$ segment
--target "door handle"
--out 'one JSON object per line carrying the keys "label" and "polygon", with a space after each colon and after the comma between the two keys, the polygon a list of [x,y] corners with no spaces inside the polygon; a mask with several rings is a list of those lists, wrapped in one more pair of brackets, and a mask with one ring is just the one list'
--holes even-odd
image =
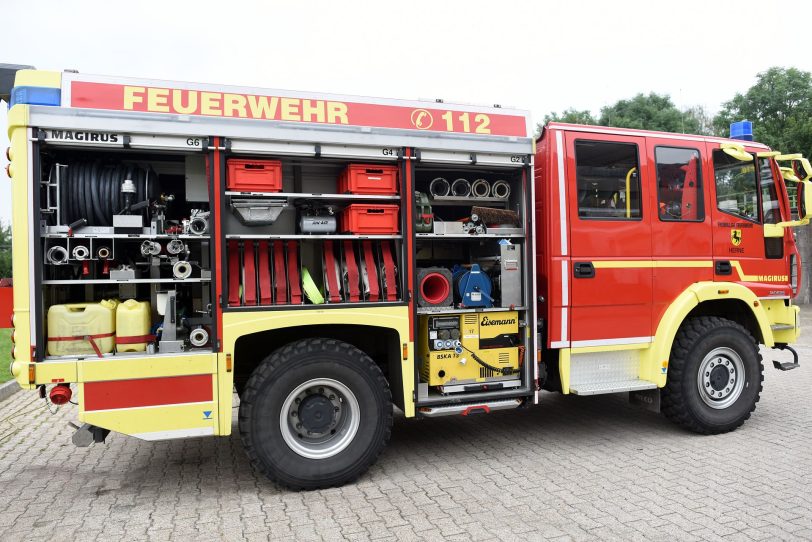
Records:
{"label": "door handle", "polygon": [[718,275],[732,275],[732,264],[728,261],[715,261],[715,273]]}
{"label": "door handle", "polygon": [[595,278],[595,270],[594,265],[590,262],[574,262],[573,266],[574,274],[574,278]]}

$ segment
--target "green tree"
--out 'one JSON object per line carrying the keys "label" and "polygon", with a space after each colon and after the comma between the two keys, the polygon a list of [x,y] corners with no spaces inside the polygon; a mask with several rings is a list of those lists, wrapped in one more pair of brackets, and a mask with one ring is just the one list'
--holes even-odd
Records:
{"label": "green tree", "polygon": [[7,278],[12,276],[12,262],[11,239],[11,229],[10,225],[0,224],[0,278]]}
{"label": "green tree", "polygon": [[812,73],[792,68],[773,67],[757,75],[756,83],[743,94],[737,93],[733,99],[724,103],[720,112],[713,120],[717,135],[728,136],[730,122],[749,120],[753,122],[754,139],[782,152],[801,152],[806,156],[812,155]]}
{"label": "green tree", "polygon": [[630,99],[620,100],[613,105],[602,108],[599,120],[599,124],[606,126],[685,133],[702,133],[702,123],[696,111],[682,111],[676,107],[669,96],[657,94],[652,92],[647,95],[640,93]]}
{"label": "green tree", "polygon": [[560,113],[554,112],[545,115],[543,124],[537,124],[537,135],[542,127],[551,121],[630,128],[708,135],[714,133],[712,118],[702,106],[696,106],[683,110],[676,107],[669,96],[652,93],[645,95],[641,93],[630,99],[620,100],[614,104],[601,109],[600,117],[596,117],[588,110],[567,109]]}
{"label": "green tree", "polygon": [[542,123],[538,123],[536,131],[539,135],[542,129],[548,122],[561,122],[574,124],[597,125],[597,120],[589,110],[578,110],[574,108],[568,108],[560,113],[556,112],[552,112],[545,115]]}
{"label": "green tree", "polygon": [[714,119],[706,109],[702,106],[697,105],[684,110],[683,113],[687,118],[691,117],[690,125],[698,127],[694,133],[700,135],[715,135],[716,133],[714,126]]}

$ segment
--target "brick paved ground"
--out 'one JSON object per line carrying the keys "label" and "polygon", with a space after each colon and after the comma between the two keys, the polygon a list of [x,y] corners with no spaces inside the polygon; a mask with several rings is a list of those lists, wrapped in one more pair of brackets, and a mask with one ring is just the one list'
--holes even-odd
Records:
{"label": "brick paved ground", "polygon": [[[805,367],[787,374],[766,368],[765,390],[754,417],[735,433],[711,437],[696,436],[677,429],[660,416],[634,408],[618,397],[581,398],[545,395],[544,405],[530,410],[498,413],[476,419],[396,420],[392,442],[377,464],[357,484],[337,489],[305,493],[283,492],[251,471],[237,437],[149,443],[113,434],[106,445],[77,450],[70,443],[70,409],[50,417],[32,393],[20,393],[0,404],[0,531],[3,539],[193,539],[358,540],[370,539],[529,540],[546,539],[657,540],[713,540],[812,539],[812,331],[800,349]],[[812,325],[812,310],[805,317],[807,329]]]}

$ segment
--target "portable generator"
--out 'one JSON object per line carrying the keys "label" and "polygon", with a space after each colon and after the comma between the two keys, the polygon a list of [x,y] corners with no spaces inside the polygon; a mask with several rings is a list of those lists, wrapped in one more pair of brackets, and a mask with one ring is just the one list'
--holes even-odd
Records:
{"label": "portable generator", "polygon": [[420,361],[421,379],[430,386],[438,386],[443,393],[479,390],[486,386],[492,389],[515,387],[521,384],[518,375],[520,360],[519,316],[517,311],[467,313],[456,315],[423,315],[419,317],[419,329],[417,353]]}

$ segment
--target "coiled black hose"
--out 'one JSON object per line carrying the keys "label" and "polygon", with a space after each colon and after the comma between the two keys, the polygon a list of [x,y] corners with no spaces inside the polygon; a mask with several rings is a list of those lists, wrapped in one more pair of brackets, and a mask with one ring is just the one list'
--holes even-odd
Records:
{"label": "coiled black hose", "polygon": [[[108,163],[97,161],[82,161],[68,163],[66,178],[62,179],[60,203],[62,210],[62,223],[69,224],[84,218],[90,226],[112,226],[113,216],[125,211],[125,199],[121,189],[122,183],[128,179],[133,181],[136,191],[131,200],[132,204],[155,198],[157,174],[151,169],[146,169],[136,164]],[[147,213],[145,209],[138,212],[142,214]]]}

